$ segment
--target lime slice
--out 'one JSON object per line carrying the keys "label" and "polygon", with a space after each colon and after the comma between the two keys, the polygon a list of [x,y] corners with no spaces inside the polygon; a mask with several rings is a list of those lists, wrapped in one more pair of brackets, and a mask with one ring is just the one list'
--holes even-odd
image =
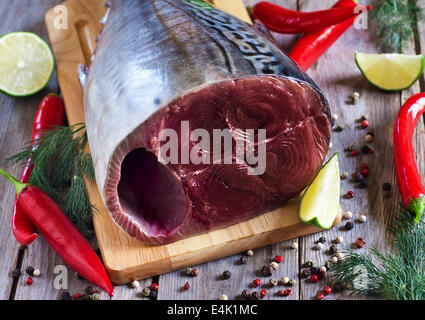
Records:
{"label": "lime slice", "polygon": [[52,75],[54,68],[54,57],[48,44],[36,34],[27,32],[13,32],[5,35],[0,38],[0,91],[12,96],[20,97],[34,94],[46,87]]}
{"label": "lime slice", "polygon": [[366,79],[373,85],[383,90],[390,91],[398,91],[406,89],[410,87],[419,79],[423,72],[425,59],[424,55],[387,54],[373,54],[355,53],[355,60],[358,67]]}
{"label": "lime slice", "polygon": [[336,153],[321,169],[311,185],[307,189],[302,198],[299,213],[300,220],[303,222],[327,229],[331,228],[339,212],[340,198],[340,172],[339,167],[338,154]]}

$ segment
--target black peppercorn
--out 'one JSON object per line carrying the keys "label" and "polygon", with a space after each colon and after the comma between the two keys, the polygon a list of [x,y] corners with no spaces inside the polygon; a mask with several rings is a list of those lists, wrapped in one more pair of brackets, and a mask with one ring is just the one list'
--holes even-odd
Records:
{"label": "black peppercorn", "polygon": [[311,268],[313,266],[313,262],[312,261],[308,261],[304,263],[304,267],[307,268]]}
{"label": "black peppercorn", "polygon": [[267,276],[271,276],[273,271],[273,267],[272,269],[271,265],[264,265],[262,268],[262,274],[267,277]]}
{"label": "black peppercorn", "polygon": [[88,295],[92,295],[99,292],[98,291],[98,290],[91,286],[87,286],[85,289],[85,291]]}
{"label": "black peppercorn", "polygon": [[251,298],[254,300],[261,300],[261,296],[259,292],[255,291],[251,294]]}
{"label": "black peppercorn", "polygon": [[353,229],[354,227],[354,223],[351,221],[347,221],[345,225],[345,229],[348,231]]}
{"label": "black peppercorn", "polygon": [[86,293],[83,294],[81,299],[84,300],[92,300],[92,299],[91,295],[90,295]]}
{"label": "black peppercorn", "polygon": [[239,258],[239,263],[242,265],[246,264],[247,260],[246,257],[242,256]]}
{"label": "black peppercorn", "polygon": [[344,288],[340,283],[336,283],[333,287],[333,291],[336,292],[340,292],[344,290]]}
{"label": "black peppercorn", "polygon": [[157,297],[158,291],[156,291],[150,290],[149,297],[151,299],[156,299]]}
{"label": "black peppercorn", "polygon": [[21,273],[20,269],[16,268],[17,269],[12,270],[11,274],[14,279],[18,279],[20,277]]}
{"label": "black peppercorn", "polygon": [[309,269],[310,275],[317,275],[319,272],[319,268],[315,267],[312,267]]}
{"label": "black peppercorn", "polygon": [[65,291],[66,292],[62,292],[60,296],[60,299],[63,300],[72,300],[72,298],[69,292]]}
{"label": "black peppercorn", "polygon": [[29,265],[26,269],[26,273],[31,276],[33,275],[34,271],[34,267],[30,266]]}
{"label": "black peppercorn", "polygon": [[366,188],[368,185],[368,183],[366,179],[364,179],[359,183],[359,187],[362,188]]}
{"label": "black peppercorn", "polygon": [[246,299],[249,299],[251,296],[250,290],[246,289],[245,288],[242,292],[242,297]]}
{"label": "black peppercorn", "polygon": [[231,275],[231,272],[228,270],[227,270],[223,272],[223,279],[230,279]]}
{"label": "black peppercorn", "polygon": [[361,182],[363,180],[363,176],[362,176],[361,172],[357,171],[354,173],[354,180],[357,182]]}
{"label": "black peppercorn", "polygon": [[361,148],[363,149],[361,149],[364,154],[368,154],[370,151],[370,147],[366,145]]}
{"label": "black peppercorn", "polygon": [[392,187],[390,183],[387,182],[382,185],[384,186],[382,186],[384,191],[391,191],[391,187]]}
{"label": "black peppercorn", "polygon": [[308,278],[310,275],[310,271],[309,269],[306,269],[302,270],[301,274],[302,278]]}
{"label": "black peppercorn", "polygon": [[319,238],[318,242],[323,244],[326,243],[326,238],[322,236],[322,237]]}
{"label": "black peppercorn", "polygon": [[337,246],[335,245],[331,245],[328,251],[330,255],[333,255],[337,253],[338,251]]}

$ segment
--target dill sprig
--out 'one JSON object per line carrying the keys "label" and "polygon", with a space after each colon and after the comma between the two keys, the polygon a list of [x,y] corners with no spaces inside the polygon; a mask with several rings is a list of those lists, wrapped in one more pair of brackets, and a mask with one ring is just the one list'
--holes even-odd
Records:
{"label": "dill sprig", "polygon": [[392,52],[401,53],[407,41],[413,40],[413,36],[417,36],[417,23],[424,17],[423,10],[418,4],[418,0],[375,0],[374,6],[376,9],[373,16],[376,20],[378,28],[378,35],[381,39],[380,50],[388,53]]}
{"label": "dill sprig", "polygon": [[50,130],[45,132],[42,137],[25,145],[21,152],[7,159],[5,162],[17,165],[25,165],[29,159],[33,166],[33,170],[29,182],[42,190],[53,199],[76,226],[84,236],[89,237],[93,234],[91,219],[94,208],[88,199],[83,178],[94,179],[94,169],[90,154],[83,150],[87,142],[87,137],[84,124],[77,124],[72,126],[55,127]]}
{"label": "dill sprig", "polygon": [[345,255],[342,261],[332,266],[330,270],[330,276],[333,282],[338,283],[349,290],[353,294],[358,296],[373,297],[380,297],[392,300],[421,300],[425,299],[425,224],[423,219],[419,223],[415,223],[411,217],[405,212],[400,211],[399,216],[392,229],[393,240],[392,241],[392,250],[384,253],[375,248],[370,249],[368,253],[364,254],[360,254],[352,250],[346,249],[344,252]]}

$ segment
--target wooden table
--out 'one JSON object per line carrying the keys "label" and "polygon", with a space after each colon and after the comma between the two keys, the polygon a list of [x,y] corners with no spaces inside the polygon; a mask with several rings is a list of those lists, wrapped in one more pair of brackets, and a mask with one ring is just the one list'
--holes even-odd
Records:
{"label": "wooden table", "polygon": [[[400,200],[395,185],[392,148],[392,126],[399,107],[411,95],[425,89],[425,83],[423,78],[410,89],[399,93],[384,93],[372,87],[361,75],[354,63],[354,52],[378,52],[375,23],[369,23],[369,30],[349,30],[308,72],[328,96],[333,111],[345,125],[345,131],[332,133],[332,148],[329,153],[340,152],[341,171],[352,173],[362,163],[367,162],[370,168],[369,187],[365,189],[355,189],[350,179],[343,181],[342,191],[355,190],[355,199],[342,200],[343,209],[352,211],[357,219],[361,210],[367,213],[367,223],[356,223],[352,231],[344,231],[342,227],[255,250],[254,256],[249,257],[246,265],[238,265],[239,256],[233,256],[197,266],[199,273],[198,278],[188,278],[180,271],[173,272],[140,282],[140,289],[154,282],[159,283],[158,299],[216,299],[222,294],[227,294],[230,299],[239,298],[240,293],[258,276],[259,270],[277,254],[282,254],[284,261],[273,277],[279,279],[284,275],[298,280],[293,289],[293,294],[287,298],[280,298],[271,294],[282,287],[270,290],[267,299],[312,299],[324,283],[312,284],[298,278],[302,263],[310,260],[321,266],[331,258],[324,250],[318,251],[312,249],[319,236],[324,236],[327,240],[326,249],[337,235],[342,235],[349,246],[357,237],[364,237],[368,247],[375,246],[382,249],[388,249],[389,229]],[[10,229],[13,198],[13,188],[2,179],[0,183],[0,257],[0,299],[57,299],[62,290],[54,289],[55,267],[64,264],[41,237],[28,248],[21,248],[14,238]],[[59,91],[57,80],[54,76],[47,89],[33,97],[22,99],[15,99],[0,94],[0,161],[16,153],[29,138],[32,119],[38,104],[46,93]],[[16,1],[0,0],[0,8],[9,8],[0,12],[0,34],[18,30],[34,31],[47,39],[43,13],[63,0],[22,0]],[[329,8],[336,0],[274,0],[279,4],[298,10],[311,10]],[[420,171],[425,177],[425,139],[424,124],[420,122],[413,139]],[[375,138],[371,145],[376,152],[372,155],[348,156],[344,148],[351,144],[359,148],[365,144],[364,137],[368,131],[374,132]],[[72,293],[83,292],[88,283],[75,277],[70,269],[68,276],[68,290]],[[139,299],[137,291],[126,286],[115,287],[115,299]],[[425,28],[423,23],[418,26],[421,41],[412,41],[406,53],[420,53],[424,43]],[[30,265],[41,270],[42,276],[35,279],[32,286],[26,286],[25,268]],[[392,198],[385,198],[382,189],[383,182],[389,182],[394,186]],[[367,130],[358,129],[358,120],[363,114],[367,115],[371,124]],[[349,97],[355,90],[361,94],[360,102],[355,105],[349,103]],[[19,279],[14,280],[10,273],[17,266],[24,272]],[[231,280],[221,280],[220,276],[224,270],[230,270],[232,274]],[[294,37],[279,37],[279,42],[290,44]],[[19,175],[20,168],[7,167],[14,175]],[[187,280],[191,285],[191,289],[183,292],[182,287]],[[298,243],[299,249],[294,250],[289,247],[292,242]],[[332,298],[351,298],[345,294],[341,294]],[[245,4],[254,4],[256,0],[245,0]],[[108,299],[103,293],[101,299]],[[425,0],[420,1],[425,5]]]}

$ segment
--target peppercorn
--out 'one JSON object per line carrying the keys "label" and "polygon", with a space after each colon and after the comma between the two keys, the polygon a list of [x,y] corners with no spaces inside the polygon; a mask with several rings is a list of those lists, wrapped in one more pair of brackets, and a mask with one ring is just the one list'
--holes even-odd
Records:
{"label": "peppercorn", "polygon": [[247,256],[253,256],[254,252],[252,250],[248,250],[246,253]]}
{"label": "peppercorn", "polygon": [[345,196],[345,198],[350,199],[352,199],[354,196],[354,192],[350,190],[350,191],[347,192]]}
{"label": "peppercorn", "polygon": [[281,283],[284,285],[288,284],[288,283],[290,279],[287,277],[282,277],[281,279]]}
{"label": "peppercorn", "polygon": [[363,248],[365,244],[365,242],[362,238],[358,238],[355,243],[356,243],[357,248]]}
{"label": "peppercorn", "polygon": [[343,181],[345,179],[348,177],[348,173],[347,172],[343,172],[340,177]]}
{"label": "peppercorn", "polygon": [[266,289],[262,289],[261,291],[260,289],[260,295],[262,299],[266,296],[267,292]]}
{"label": "peppercorn", "polygon": [[323,244],[319,242],[314,246],[314,249],[319,250],[321,250],[323,248]]}
{"label": "peppercorn", "polygon": [[327,270],[326,266],[321,266],[319,269],[319,273],[322,272],[326,272],[328,269]]}
{"label": "peppercorn", "polygon": [[310,268],[314,266],[312,265],[314,265],[312,261],[308,261],[304,263],[304,267],[306,268]]}
{"label": "peppercorn", "polygon": [[183,287],[184,292],[185,291],[189,290],[190,286],[191,285],[187,282],[186,282]]}
{"label": "peppercorn", "polygon": [[310,280],[311,283],[317,283],[318,281],[319,280],[317,275],[316,274],[312,274],[314,275],[311,275]]}
{"label": "peppercorn", "polygon": [[365,140],[365,141],[369,143],[372,142],[374,137],[373,134],[369,133],[367,135],[366,133]]}
{"label": "peppercorn", "polygon": [[261,298],[261,296],[259,292],[254,291],[251,295],[251,298],[254,300],[260,300]]}
{"label": "peppercorn", "polygon": [[26,273],[31,276],[32,276],[34,271],[34,267],[30,266],[29,265],[26,269]]}
{"label": "peppercorn", "polygon": [[347,221],[345,225],[345,229],[348,231],[353,229],[354,227],[354,223],[351,221]]}
{"label": "peppercorn", "polygon": [[82,297],[83,296],[79,293],[77,293],[72,296],[74,300],[80,300]]}
{"label": "peppercorn", "polygon": [[360,171],[356,171],[353,176],[354,176],[354,180],[357,182],[358,182],[362,181],[363,177]]}
{"label": "peppercorn", "polygon": [[156,291],[152,291],[151,289],[149,296],[150,299],[156,299],[158,294],[158,292]]}
{"label": "peppercorn", "polygon": [[328,260],[325,264],[325,268],[328,270],[332,267],[333,263],[329,261]]}
{"label": "peppercorn", "polygon": [[41,273],[39,269],[35,269],[33,272],[33,276],[35,277],[39,277],[41,274]]}
{"label": "peppercorn", "polygon": [[278,285],[278,281],[276,279],[272,278],[273,279],[270,279],[269,283],[271,287],[274,287]]}
{"label": "peppercorn", "polygon": [[350,152],[354,150],[354,145],[350,144],[352,145],[348,145],[344,150],[346,152]]}
{"label": "peppercorn", "polygon": [[343,237],[339,235],[339,236],[336,237],[335,242],[338,243],[342,243],[344,241]]}
{"label": "peppercorn", "polygon": [[244,256],[241,256],[239,259],[239,263],[242,265],[246,264],[247,260]]}
{"label": "peppercorn", "polygon": [[319,238],[318,242],[323,244],[326,243],[326,238],[323,236]]}
{"label": "peppercorn", "polygon": [[85,293],[88,293],[86,294],[91,295],[95,293],[98,293],[98,291],[91,286],[87,286],[85,289]]}
{"label": "peppercorn", "polygon": [[331,258],[331,262],[334,264],[338,263],[338,257],[336,256],[334,256]]}
{"label": "peppercorn", "polygon": [[326,296],[322,293],[318,293],[316,297],[318,300],[323,300],[325,297]]}
{"label": "peppercorn", "polygon": [[18,279],[20,277],[21,273],[20,269],[16,268],[13,270],[12,270],[11,274],[14,279]]}
{"label": "peppercorn", "polygon": [[95,294],[91,295],[91,300],[100,300],[100,294],[98,293],[93,293]]}
{"label": "peppercorn", "polygon": [[231,272],[229,270],[225,270],[223,273],[223,279],[228,280],[226,279],[230,279],[231,275]]}
{"label": "peppercorn", "polygon": [[278,289],[277,295],[280,296],[284,296],[284,290],[280,289],[279,291]]}
{"label": "peppercorn", "polygon": [[362,121],[361,122],[361,126],[363,129],[367,129],[365,128],[369,127],[369,121],[368,120],[364,120]]}
{"label": "peppercorn", "polygon": [[26,283],[29,287],[30,286],[33,284],[33,279],[30,277],[28,277],[26,281]]}
{"label": "peppercorn", "polygon": [[289,286],[294,286],[296,284],[296,280],[292,279],[290,279],[287,284]]}
{"label": "peppercorn", "polygon": [[386,191],[391,191],[392,186],[391,185],[391,184],[387,182],[383,184],[383,190]]}
{"label": "peppercorn", "polygon": [[355,157],[358,155],[358,151],[353,149],[351,152],[351,154],[354,158]]}
{"label": "peppercorn", "polygon": [[274,260],[276,263],[280,263],[284,260],[283,259],[281,255],[276,255],[274,259]]}
{"label": "peppercorn", "polygon": [[135,280],[131,283],[131,287],[134,288],[138,288],[140,284],[137,280]]}
{"label": "peppercorn", "polygon": [[158,284],[154,283],[149,287],[151,291],[158,291]]}
{"label": "peppercorn", "polygon": [[323,293],[326,295],[328,295],[332,293],[332,290],[330,286],[325,286],[323,290]]}
{"label": "peppercorn", "polygon": [[334,128],[335,133],[336,132],[342,132],[345,128],[344,124],[340,123]]}
{"label": "peppercorn", "polygon": [[319,280],[320,280],[326,277],[326,271],[319,271],[318,275],[317,275]]}
{"label": "peppercorn", "polygon": [[368,168],[363,168],[361,171],[361,173],[363,177],[367,177],[369,175],[369,171]]}
{"label": "peppercorn", "polygon": [[331,245],[329,248],[328,252],[330,255],[334,255],[338,250],[336,245]]}
{"label": "peppercorn", "polygon": [[198,268],[197,270],[196,268],[192,270],[191,274],[193,277],[197,277],[199,273]]}
{"label": "peppercorn", "polygon": [[310,272],[309,269],[303,269],[301,273],[301,277],[304,278],[308,278],[310,276]]}
{"label": "peppercorn", "polygon": [[364,179],[359,183],[359,187],[363,189],[366,188],[367,188],[368,184],[367,180],[365,179]]}
{"label": "peppercorn", "polygon": [[310,275],[316,274],[316,276],[319,272],[319,268],[315,267],[312,267],[309,269]]}
{"label": "peppercorn", "polygon": [[361,149],[364,154],[372,153],[370,152],[371,148],[368,146],[366,145],[361,148],[363,149]]}
{"label": "peppercorn", "polygon": [[291,242],[291,248],[294,249],[298,249],[298,243],[297,242],[293,242],[292,244]]}
{"label": "peppercorn", "polygon": [[368,119],[367,115],[363,114],[360,118],[360,122],[365,120],[369,120]]}
{"label": "peppercorn", "polygon": [[256,279],[252,281],[254,282],[252,283],[254,287],[258,287],[261,283],[261,280],[260,279]]}
{"label": "peppercorn", "polygon": [[270,266],[275,270],[277,270],[279,268],[279,264],[273,261],[274,262],[271,262]]}
{"label": "peppercorn", "polygon": [[344,215],[345,220],[346,219],[348,219],[352,218],[352,214],[353,215],[351,211],[346,211]]}
{"label": "peppercorn", "polygon": [[228,300],[228,296],[224,294],[220,296],[219,300]]}
{"label": "peppercorn", "polygon": [[336,114],[332,114],[331,118],[334,120],[338,120],[338,115]]}
{"label": "peppercorn", "polygon": [[186,275],[190,275],[188,276],[192,275],[192,273],[193,269],[189,267],[188,266],[185,270]]}
{"label": "peppercorn", "polygon": [[363,223],[366,222],[367,218],[367,216],[363,214],[361,216],[360,214],[359,221],[359,222]]}
{"label": "peppercorn", "polygon": [[71,300],[72,298],[69,292],[65,291],[66,292],[62,292],[60,296],[60,300]]}
{"label": "peppercorn", "polygon": [[143,292],[141,292],[144,297],[149,297],[150,295],[151,290],[149,288],[145,287],[142,291]]}
{"label": "peppercorn", "polygon": [[273,269],[271,265],[264,265],[262,268],[261,273],[262,271],[263,276],[271,276],[273,271]]}
{"label": "peppercorn", "polygon": [[246,299],[249,299],[251,295],[249,290],[248,289],[244,289],[242,292],[242,297]]}
{"label": "peppercorn", "polygon": [[283,293],[283,297],[284,295],[285,297],[291,295],[292,294],[292,290],[288,288],[289,289],[285,289]]}

